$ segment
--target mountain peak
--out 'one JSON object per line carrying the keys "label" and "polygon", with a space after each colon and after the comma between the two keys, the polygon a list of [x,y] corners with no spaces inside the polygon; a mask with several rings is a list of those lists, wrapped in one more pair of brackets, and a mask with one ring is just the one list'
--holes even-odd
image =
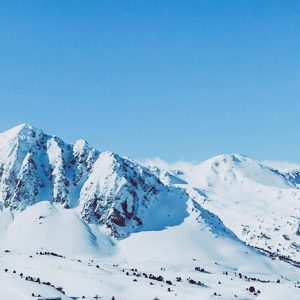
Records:
{"label": "mountain peak", "polygon": [[236,163],[240,163],[246,161],[253,160],[253,159],[243,154],[237,153],[227,153],[229,154],[224,154],[218,155],[208,160],[216,161],[220,161],[219,162],[223,161],[225,163],[231,163],[229,162]]}
{"label": "mountain peak", "polygon": [[23,138],[27,136],[33,136],[33,138],[36,134],[37,133],[42,133],[42,130],[38,129],[31,125],[26,123],[22,123],[7,130],[0,134],[5,136],[8,138],[23,137]]}

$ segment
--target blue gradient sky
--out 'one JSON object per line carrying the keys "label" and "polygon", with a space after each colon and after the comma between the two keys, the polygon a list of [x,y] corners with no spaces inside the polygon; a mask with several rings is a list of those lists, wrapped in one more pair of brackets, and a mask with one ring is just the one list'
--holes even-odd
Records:
{"label": "blue gradient sky", "polygon": [[165,1],[161,0],[111,1],[0,1],[0,131],[22,122],[26,122],[60,136],[70,143],[81,136],[100,149],[109,149],[137,159],[158,156],[169,161],[180,159],[196,161],[221,153],[240,152],[258,159],[288,160],[300,162],[300,143],[299,124],[300,116],[300,1],[233,1],[200,1]]}

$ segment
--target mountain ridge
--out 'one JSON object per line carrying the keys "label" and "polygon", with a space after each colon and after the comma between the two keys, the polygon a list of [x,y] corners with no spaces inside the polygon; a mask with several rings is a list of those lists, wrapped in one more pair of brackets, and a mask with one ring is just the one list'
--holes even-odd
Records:
{"label": "mountain ridge", "polygon": [[87,222],[106,226],[115,237],[126,237],[133,229],[143,225],[142,217],[146,209],[163,197],[170,193],[178,194],[175,188],[166,186],[148,169],[140,165],[109,151],[101,152],[91,147],[83,140],[78,140],[71,144],[66,144],[63,140],[56,136],[47,135],[41,130],[27,124],[22,124],[7,131],[0,135],[0,169],[4,171],[0,173],[0,202],[4,208],[8,208],[12,210],[24,210],[28,206],[35,204],[43,200],[47,200],[63,205],[65,209],[78,208],[82,217]]}
{"label": "mountain ridge", "polygon": [[141,299],[177,299],[182,300],[211,299],[217,296],[227,299],[282,299],[282,295],[296,300],[299,287],[300,258],[299,187],[296,180],[297,174],[279,172],[243,155],[238,154],[222,155],[184,169],[170,170],[153,166],[149,167],[109,151],[100,151],[92,147],[85,140],[78,140],[71,144],[66,143],[59,137],[47,134],[27,124],[22,124],[0,135],[0,299],[32,299],[32,295],[40,295],[45,298],[58,297],[67,300],[78,298],[93,299],[100,294],[103,299]]}
{"label": "mountain ridge", "polygon": [[[78,140],[69,145],[56,135],[49,135],[31,125],[23,123],[0,134],[0,207],[14,211],[23,211],[28,207],[44,200],[62,205],[66,209],[76,209],[83,220],[90,224],[104,226],[106,231],[115,238],[122,239],[128,237],[131,233],[156,227],[154,222],[161,223],[156,215],[165,220],[161,228],[183,222],[184,218],[177,217],[181,214],[187,216],[186,208],[189,197],[204,209],[218,216],[224,223],[227,228],[236,234],[238,238],[252,246],[300,260],[300,242],[298,233],[300,228],[299,205],[300,193],[298,183],[298,173],[285,173],[269,167],[245,155],[235,153],[216,156],[193,166],[188,171],[182,170],[172,171],[154,167],[148,168],[130,159],[122,157],[110,151],[100,151],[92,147],[84,140]],[[152,213],[152,220],[148,219]],[[265,206],[270,207],[268,212]],[[256,223],[251,222],[255,219]]]}

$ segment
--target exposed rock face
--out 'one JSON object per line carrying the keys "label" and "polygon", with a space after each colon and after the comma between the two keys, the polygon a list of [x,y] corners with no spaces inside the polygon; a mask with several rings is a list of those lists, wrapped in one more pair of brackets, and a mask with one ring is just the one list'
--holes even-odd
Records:
{"label": "exposed rock face", "polygon": [[167,188],[152,172],[136,163],[110,152],[100,152],[89,146],[87,142],[79,140],[72,145],[66,143],[58,137],[45,134],[40,130],[26,124],[23,124],[0,134],[0,200],[1,206],[13,210],[23,210],[28,206],[43,200],[48,200],[61,204],[66,208],[77,208],[83,219],[90,223],[105,225],[115,237],[125,237],[135,228],[143,224],[143,217],[148,207],[164,195],[172,192],[172,188]]}
{"label": "exposed rock face", "polygon": [[13,209],[23,209],[30,205],[42,200],[47,200],[51,199],[55,202],[62,203],[66,208],[74,206],[78,200],[73,197],[79,183],[83,184],[82,179],[88,176],[89,170],[99,154],[99,152],[85,144],[80,147],[81,142],[77,142],[73,145],[69,145],[65,143],[57,137],[44,134],[42,131],[26,124],[23,124],[5,132],[0,135],[0,200],[3,206]]}
{"label": "exposed rock face", "polygon": [[162,184],[148,169],[110,152],[102,152],[99,156],[92,169],[89,177],[85,182],[81,190],[80,197],[80,207],[83,218],[92,223],[105,224],[111,229],[115,236],[119,236],[121,230],[126,236],[132,228],[143,224],[143,217],[147,208],[159,200],[163,193],[173,192]]}
{"label": "exposed rock face", "polygon": [[[90,224],[100,225],[111,235],[117,238],[125,238],[133,232],[144,230],[161,230],[167,227],[181,224],[192,211],[202,211],[207,220],[215,219],[214,224],[222,224],[239,239],[255,247],[263,249],[272,253],[300,260],[299,171],[284,173],[270,168],[256,161],[242,155],[221,155],[197,165],[191,166],[190,170],[169,170],[165,171],[154,167],[149,169],[131,160],[119,156],[111,152],[101,152],[93,148],[85,141],[79,140],[72,144],[68,144],[56,136],[51,136],[27,124],[23,124],[0,134],[0,208],[15,213],[44,200],[60,205],[66,209],[73,209],[77,216]],[[193,207],[188,212],[187,206]],[[197,207],[192,203],[198,203]]]}
{"label": "exposed rock face", "polygon": [[291,170],[293,171],[286,172],[284,173],[285,177],[296,185],[300,185],[300,170]]}

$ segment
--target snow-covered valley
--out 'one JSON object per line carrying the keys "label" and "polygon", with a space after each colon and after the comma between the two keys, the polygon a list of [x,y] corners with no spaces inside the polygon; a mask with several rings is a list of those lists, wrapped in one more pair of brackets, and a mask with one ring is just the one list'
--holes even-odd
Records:
{"label": "snow-covered valley", "polygon": [[23,124],[0,134],[0,299],[33,299],[57,297],[64,299],[114,299],[118,300],[141,299],[299,299],[300,291],[300,173],[296,170],[283,172],[268,167],[243,155],[222,155],[184,169],[162,169],[155,165],[147,166],[110,152],[96,150],[81,139],[70,146],[58,137],[48,135],[29,125]]}

